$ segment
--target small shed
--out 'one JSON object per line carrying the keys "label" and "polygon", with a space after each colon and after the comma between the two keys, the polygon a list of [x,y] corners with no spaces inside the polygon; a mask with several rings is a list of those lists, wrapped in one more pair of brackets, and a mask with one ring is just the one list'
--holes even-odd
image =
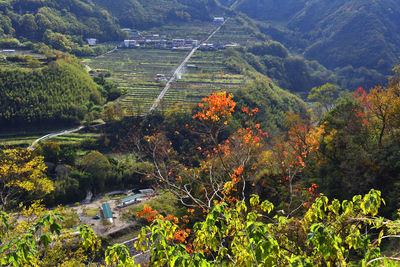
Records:
{"label": "small shed", "polygon": [[124,40],[124,45],[126,48],[135,47],[137,46],[137,41],[135,40]]}
{"label": "small shed", "polygon": [[155,192],[153,188],[152,190],[151,188],[149,189],[143,189],[139,190],[140,193],[146,196],[149,196],[154,195]]}
{"label": "small shed", "polygon": [[129,196],[120,200],[120,205],[117,207],[125,207],[132,204],[137,203],[139,202],[139,198],[140,198],[144,195],[142,194],[135,194],[130,196]]}
{"label": "small shed", "polygon": [[105,219],[111,223],[113,223],[113,216],[109,203],[104,203],[102,204],[102,208],[104,219]]}

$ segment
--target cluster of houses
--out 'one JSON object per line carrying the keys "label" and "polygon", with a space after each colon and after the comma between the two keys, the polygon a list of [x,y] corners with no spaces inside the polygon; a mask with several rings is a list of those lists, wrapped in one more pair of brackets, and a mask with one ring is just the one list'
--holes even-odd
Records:
{"label": "cluster of houses", "polygon": [[198,46],[200,50],[210,50],[225,49],[231,47],[237,47],[240,45],[236,43],[229,44],[213,43],[202,43],[200,44],[198,40],[188,39],[158,40],[146,39],[132,40],[124,40],[123,44],[118,45],[121,48],[134,48],[145,47],[149,48],[170,49],[179,49],[190,50]]}
{"label": "cluster of houses", "polygon": [[125,41],[118,46],[121,48],[133,48],[144,47],[151,48],[172,49],[191,49],[194,47],[198,46],[199,42],[198,40],[188,39],[175,39],[171,40],[161,39],[155,39],[160,36],[158,35],[153,35],[151,39],[149,38],[143,38],[124,40]]}
{"label": "cluster of houses", "polygon": [[[120,48],[136,48],[143,47],[147,48],[170,49],[185,49],[190,50],[197,46],[201,50],[211,50],[224,49],[230,47],[235,47],[240,46],[235,43],[231,44],[209,43],[201,43],[197,40],[191,39],[167,39],[167,35],[152,34],[144,35],[139,32],[133,31],[129,28],[121,29],[121,30],[127,32],[130,37],[122,42],[121,42],[116,45]],[[89,46],[94,46],[97,44],[97,40],[93,38],[88,38],[87,42]],[[225,17],[214,17],[212,22],[221,23],[225,22]]]}

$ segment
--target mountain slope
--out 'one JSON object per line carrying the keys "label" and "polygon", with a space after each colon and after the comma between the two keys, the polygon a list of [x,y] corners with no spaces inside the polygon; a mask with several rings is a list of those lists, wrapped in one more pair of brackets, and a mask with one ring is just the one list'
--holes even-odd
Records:
{"label": "mountain slope", "polygon": [[365,68],[370,70],[372,76],[374,71],[384,74],[390,74],[393,67],[397,64],[400,53],[400,6],[396,0],[385,0],[381,1],[371,0],[334,0],[330,1],[320,0],[307,1],[303,0],[290,0],[286,1],[276,0],[243,0],[237,6],[237,10],[241,11],[253,18],[263,22],[260,30],[294,50],[301,52],[309,59],[315,59],[330,69],[351,67],[360,72],[359,68]]}
{"label": "mountain slope", "polygon": [[117,18],[121,27],[129,27],[141,29],[159,25],[170,22],[188,21],[193,19],[204,20],[210,20],[210,14],[219,9],[217,3],[213,0],[142,0],[116,0],[112,1],[106,0],[93,0],[96,4],[110,12],[113,16]]}
{"label": "mountain slope", "polygon": [[103,100],[96,84],[84,68],[77,62],[71,62],[71,59],[58,59],[57,61],[53,61],[43,68],[33,69],[14,69],[0,68],[0,126],[5,127],[11,126],[16,127],[23,127],[36,124],[45,125],[61,125],[79,123],[88,112],[89,108],[103,104]]}
{"label": "mountain slope", "polygon": [[42,41],[45,31],[50,30],[54,32],[77,37],[82,44],[82,38],[96,38],[102,41],[113,41],[122,39],[124,34],[119,30],[120,26],[143,29],[171,22],[188,21],[193,19],[202,20],[210,20],[212,13],[221,10],[214,0],[116,0],[112,1],[108,0],[2,0],[0,4],[0,33],[23,39]]}
{"label": "mountain slope", "polygon": [[97,38],[104,41],[117,39],[123,36],[118,27],[115,23],[115,19],[111,17],[107,11],[101,9],[90,0],[5,0],[0,3],[0,31],[5,34],[21,38],[26,38],[32,40],[41,41],[46,30],[50,30],[61,33],[85,38],[90,37]]}

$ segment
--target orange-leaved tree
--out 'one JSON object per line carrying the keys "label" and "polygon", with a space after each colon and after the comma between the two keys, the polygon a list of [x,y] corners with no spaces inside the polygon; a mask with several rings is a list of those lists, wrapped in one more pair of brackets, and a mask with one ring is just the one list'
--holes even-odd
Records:
{"label": "orange-leaved tree", "polygon": [[198,107],[198,112],[192,116],[193,120],[192,126],[187,125],[187,129],[197,135],[201,141],[196,150],[200,161],[198,166],[187,166],[181,163],[178,153],[173,150],[172,144],[163,133],[157,133],[146,137],[156,170],[150,175],[162,185],[166,186],[185,206],[205,212],[209,211],[215,204],[225,200],[234,204],[237,200],[247,198],[247,189],[251,186],[254,172],[258,167],[258,156],[265,146],[267,135],[254,120],[254,115],[258,112],[257,108],[250,110],[246,108],[241,109],[248,117],[244,127],[237,130],[229,137],[222,137],[221,133],[229,127],[236,105],[231,94],[221,92],[205,97]]}
{"label": "orange-leaved tree", "polygon": [[364,121],[364,125],[368,128],[371,133],[375,134],[378,145],[382,147],[383,140],[386,135],[394,135],[398,133],[394,130],[400,126],[400,86],[392,80],[389,87],[378,86],[370,89],[369,94],[361,88],[357,89],[354,93],[354,96],[362,108],[364,108],[363,113],[359,112],[359,116],[363,116]]}
{"label": "orange-leaved tree", "polygon": [[310,202],[313,202],[318,195],[316,192],[318,185],[314,184],[308,185],[302,183],[300,177],[310,159],[313,159],[318,152],[319,147],[324,131],[324,125],[315,128],[308,120],[301,118],[299,114],[286,113],[286,126],[287,130],[277,142],[273,149],[265,157],[267,168],[275,171],[273,176],[278,179],[278,183],[282,185],[283,189],[279,189],[279,193],[281,200],[286,206],[286,215],[290,216],[302,207],[308,207]]}

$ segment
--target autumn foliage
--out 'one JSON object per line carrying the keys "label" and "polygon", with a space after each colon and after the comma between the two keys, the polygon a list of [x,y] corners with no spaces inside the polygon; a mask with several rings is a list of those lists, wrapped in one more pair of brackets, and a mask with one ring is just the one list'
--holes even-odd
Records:
{"label": "autumn foliage", "polygon": [[228,118],[234,111],[236,104],[232,99],[234,95],[230,94],[228,96],[226,92],[220,92],[218,93],[214,92],[213,94],[207,97],[203,98],[203,103],[197,104],[202,110],[193,116],[194,120],[195,119],[215,122],[222,121],[226,124]]}
{"label": "autumn foliage", "polygon": [[54,190],[54,187],[52,181],[48,179],[45,173],[46,167],[42,156],[37,156],[32,152],[25,149],[11,149],[9,150],[0,151],[0,197],[3,204],[3,208],[7,208],[11,201],[20,200],[24,198],[31,200],[37,198],[39,198],[49,193]]}

